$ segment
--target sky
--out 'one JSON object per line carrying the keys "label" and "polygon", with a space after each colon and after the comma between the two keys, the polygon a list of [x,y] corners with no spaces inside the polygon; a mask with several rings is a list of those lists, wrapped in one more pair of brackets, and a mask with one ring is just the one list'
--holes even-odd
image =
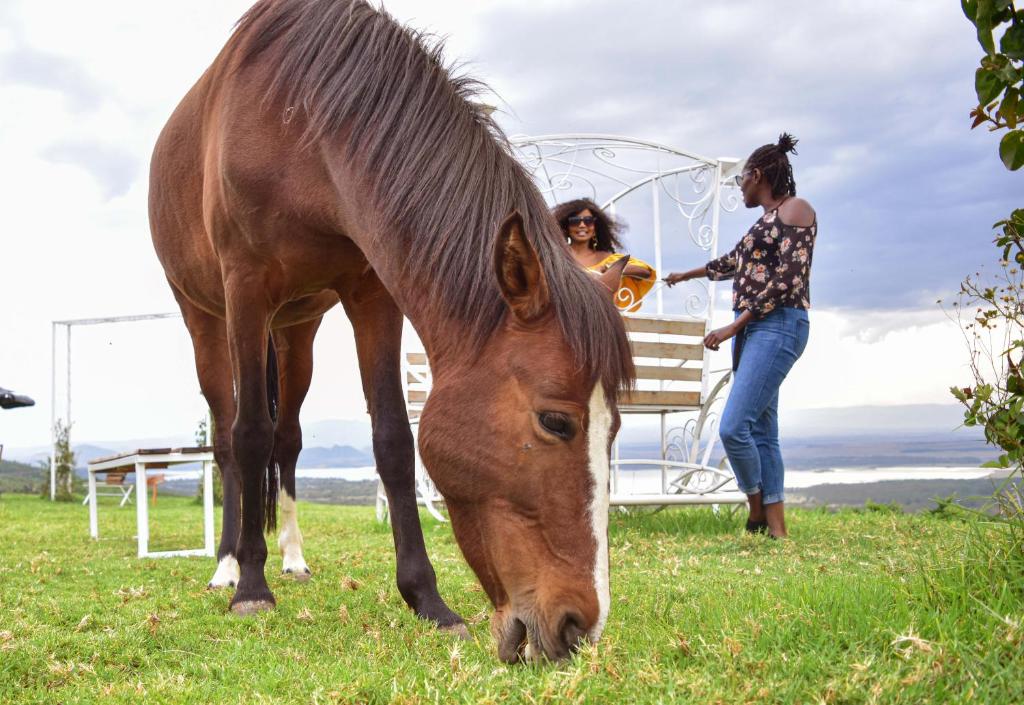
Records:
{"label": "sky", "polygon": [[[1024,174],[1005,172],[997,156],[998,135],[969,128],[968,111],[974,106],[973,75],[981,50],[957,3],[920,0],[671,2],[481,1],[470,3],[402,0],[385,4],[396,19],[447,36],[447,56],[492,86],[500,124],[509,134],[596,133],[631,135],[710,156],[743,156],[787,130],[800,140],[794,167],[799,194],[812,202],[820,221],[813,275],[811,343],[783,389],[782,409],[949,402],[948,386],[968,382],[963,339],[935,300],[952,298],[963,276],[995,262],[990,226],[1019,204]],[[248,1],[181,0],[177,2],[5,0],[0,5],[0,386],[35,396],[34,409],[0,412],[0,443],[21,446],[46,443],[50,416],[50,320],[172,311],[176,308],[150,244],[146,211],[148,163],[154,141],[172,109],[220,49]],[[189,432],[202,414],[187,336],[179,320],[75,331],[72,364],[74,437],[127,438]],[[316,344],[317,369],[302,419],[359,418],[364,412],[348,324],[337,309],[329,315]],[[735,242],[759,214],[741,209],[722,221],[721,246]],[[721,296],[715,316],[729,315]]]}

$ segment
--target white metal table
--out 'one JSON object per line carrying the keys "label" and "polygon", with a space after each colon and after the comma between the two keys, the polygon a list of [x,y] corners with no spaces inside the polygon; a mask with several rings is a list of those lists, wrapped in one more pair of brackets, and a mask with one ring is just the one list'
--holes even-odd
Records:
{"label": "white metal table", "polygon": [[[138,557],[215,556],[212,468],[214,457],[211,446],[194,448],[160,449],[142,449],[93,460],[88,463],[88,497],[90,510],[90,534],[93,539],[99,539],[98,523],[96,475],[115,472],[134,473],[136,490]],[[202,463],[204,490],[204,548],[195,549],[149,552],[149,529],[147,479],[147,469],[159,469],[166,472],[183,472],[170,467],[174,465]]]}

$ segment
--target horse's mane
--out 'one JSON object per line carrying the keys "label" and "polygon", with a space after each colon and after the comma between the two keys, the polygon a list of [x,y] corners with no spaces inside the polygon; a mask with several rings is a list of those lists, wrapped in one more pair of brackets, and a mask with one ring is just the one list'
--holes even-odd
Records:
{"label": "horse's mane", "polygon": [[304,144],[345,137],[345,149],[365,167],[384,226],[378,237],[399,237],[405,240],[401,253],[404,276],[421,288],[438,315],[459,319],[467,326],[466,343],[481,347],[499,325],[507,310],[499,292],[493,268],[494,238],[500,223],[514,209],[522,215],[527,235],[539,254],[561,329],[579,364],[610,391],[630,384],[633,375],[631,357],[621,318],[602,291],[566,252],[562,235],[533,181],[511,154],[505,136],[484,108],[472,101],[487,87],[466,75],[458,75],[443,62],[441,41],[403,26],[363,0],[260,0],[240,19],[235,36],[242,48],[242,65],[261,57],[273,67],[266,105],[287,106],[281,119],[298,110],[305,121]]}

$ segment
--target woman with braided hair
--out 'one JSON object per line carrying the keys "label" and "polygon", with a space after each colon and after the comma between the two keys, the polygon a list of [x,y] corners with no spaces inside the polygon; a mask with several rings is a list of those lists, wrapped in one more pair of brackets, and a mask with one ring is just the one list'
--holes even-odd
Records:
{"label": "woman with braided hair", "polygon": [[665,279],[669,286],[701,276],[714,280],[733,279],[734,322],[707,334],[703,345],[716,351],[722,342],[733,338],[733,383],[721,420],[720,435],[740,488],[747,496],[750,511],[746,531],[782,538],[788,535],[784,519],[784,468],[780,450],[777,417],[780,385],[805,348],[808,339],[809,277],[817,226],[815,211],[806,200],[796,197],[796,187],[787,153],[795,153],[796,140],[785,132],[776,143],[762,146],[750,155],[738,180],[746,208],[762,207],[764,213],[730,252],[691,271],[669,274]]}

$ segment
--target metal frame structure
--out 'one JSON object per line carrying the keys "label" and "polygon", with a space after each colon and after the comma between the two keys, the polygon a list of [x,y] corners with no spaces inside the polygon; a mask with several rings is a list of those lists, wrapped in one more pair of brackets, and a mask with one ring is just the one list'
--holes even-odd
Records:
{"label": "metal frame structure", "polygon": [[[550,205],[586,195],[614,215],[649,192],[650,243],[638,243],[639,223],[633,222],[631,245],[648,244],[656,271],[664,272],[667,249],[690,248],[690,259],[706,261],[717,256],[721,212],[735,210],[740,202],[734,179],[742,170],[744,161],[730,158],[710,158],[648,140],[605,134],[557,134],[532,137],[520,136],[509,139],[515,155],[532,176]],[[730,378],[730,370],[711,370],[709,355],[702,356],[700,404],[686,411],[619,407],[625,413],[654,413],[660,416],[661,459],[631,459],[621,457],[619,443],[613,448],[611,504],[619,505],[715,504],[741,502],[746,499],[735,487],[733,474],[725,461],[719,468],[709,465],[717,436],[718,409]],[[639,315],[702,321],[711,329],[714,310],[715,282],[691,282],[670,291],[659,281],[644,300]],[[622,491],[622,471],[642,467],[660,469],[661,492],[640,494]],[[443,501],[417,460],[417,488],[420,502],[436,517],[441,518],[435,506]],[[420,391],[429,387],[428,375],[405,355],[403,377],[412,412],[418,407],[408,394],[410,382]],[[387,517],[386,496],[378,489],[378,518]],[[669,426],[669,416],[688,412],[691,417],[677,426]],[[667,381],[657,382],[658,390],[666,390]]]}
{"label": "metal frame structure", "polygon": [[[721,212],[734,210],[740,205],[734,178],[742,171],[744,161],[730,158],[711,158],[652,141],[608,134],[559,134],[511,139],[516,154],[532,175],[550,204],[587,194],[604,209],[616,215],[628,197],[638,198],[649,190],[654,268],[660,273],[664,272],[666,246],[689,246],[692,258],[704,261],[717,257]],[[669,426],[668,419],[678,411],[621,408],[624,413],[657,413],[660,418],[661,460],[621,458],[619,442],[613,447],[611,500],[612,505],[721,503],[743,501],[727,463],[717,468],[709,466],[717,435],[718,408],[730,378],[729,370],[710,370],[710,355],[703,355],[700,403],[681,426]],[[713,328],[715,282],[695,282],[677,299],[670,299],[661,280],[647,296],[639,315],[648,311],[658,317],[686,317],[705,321],[707,329]],[[659,468],[661,477],[661,492],[639,494],[621,492],[623,468]],[[630,243],[636,245],[638,228],[634,227]],[[672,216],[666,233],[666,211]],[[663,391],[667,384],[662,381],[656,386]],[[653,300],[654,312],[650,312],[648,302]]]}
{"label": "metal frame structure", "polygon": [[72,421],[72,398],[71,394],[72,382],[72,329],[76,326],[88,326],[176,318],[181,318],[180,312],[61,320],[53,321],[51,325],[51,415],[50,422],[51,444],[50,473],[50,500],[56,500],[56,445],[57,399],[57,351],[58,329],[63,328],[65,332],[66,358],[65,375],[65,385],[66,403],[64,419],[69,427]]}

